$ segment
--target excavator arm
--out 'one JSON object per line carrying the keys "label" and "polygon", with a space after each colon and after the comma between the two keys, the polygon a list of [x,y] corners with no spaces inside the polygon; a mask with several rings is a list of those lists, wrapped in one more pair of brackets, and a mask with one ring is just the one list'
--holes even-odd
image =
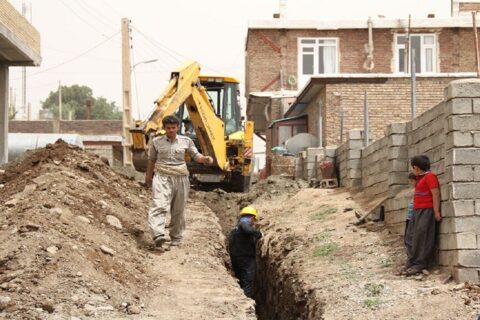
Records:
{"label": "excavator arm", "polygon": [[211,156],[215,159],[215,164],[222,170],[228,170],[229,164],[226,157],[226,143],[224,133],[224,124],[222,120],[217,117],[206,91],[201,85],[199,80],[200,66],[197,62],[191,61],[185,63],[172,73],[170,81],[167,87],[163,93],[155,102],[157,106],[151,113],[146,120],[140,123],[134,128],[131,131],[133,138],[133,149],[146,149],[145,134],[157,134],[162,128],[162,119],[167,116],[174,114],[183,103],[186,103],[187,109],[202,150],[203,154]]}

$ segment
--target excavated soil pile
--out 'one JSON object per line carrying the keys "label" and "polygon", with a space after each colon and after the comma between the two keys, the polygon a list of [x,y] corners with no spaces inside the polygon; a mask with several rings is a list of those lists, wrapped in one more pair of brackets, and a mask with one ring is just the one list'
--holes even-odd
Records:
{"label": "excavated soil pile", "polygon": [[224,266],[226,255],[224,236],[215,214],[202,203],[189,201],[186,209],[187,232],[180,248],[162,253],[152,248],[150,235],[147,229],[146,215],[150,201],[150,191],[121,174],[116,173],[98,157],[87,153],[73,146],[59,142],[30,153],[0,170],[0,315],[0,319],[167,319],[255,319],[253,301],[245,297],[235,280]]}
{"label": "excavated soil pile", "polygon": [[124,313],[139,313],[142,306],[142,294],[148,282],[145,273],[146,263],[143,239],[145,214],[147,207],[145,190],[140,186],[115,173],[100,159],[62,141],[57,142],[42,149],[29,153],[20,160],[9,164],[0,176],[0,227],[0,290],[0,311],[6,319],[54,317],[45,315],[52,313],[61,314],[95,315],[100,312],[117,310]]}

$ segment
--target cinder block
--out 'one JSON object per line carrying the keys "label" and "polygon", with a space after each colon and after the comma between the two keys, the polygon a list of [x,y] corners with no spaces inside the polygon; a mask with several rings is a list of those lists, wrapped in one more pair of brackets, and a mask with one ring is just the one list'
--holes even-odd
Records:
{"label": "cinder block", "polygon": [[447,118],[448,126],[448,132],[451,131],[473,131],[478,130],[478,125],[480,122],[480,114],[472,114],[468,115],[456,115],[450,116]]}
{"label": "cinder block", "polygon": [[392,146],[402,146],[407,145],[407,136],[405,135],[393,134],[389,136],[389,145]]}
{"label": "cinder block", "polygon": [[472,79],[466,79],[456,80],[449,83],[445,90],[445,100],[448,101],[454,98],[467,98],[480,97],[480,80],[471,78]]}
{"label": "cinder block", "polygon": [[391,185],[393,186],[388,186],[387,189],[388,189],[387,194],[389,198],[395,197],[397,194],[405,189],[405,185]]}
{"label": "cinder block", "polygon": [[475,214],[480,216],[480,199],[477,198],[475,201]]}
{"label": "cinder block", "polygon": [[454,229],[453,218],[447,218],[449,217],[442,219],[442,222],[440,223],[439,232],[441,234],[446,234],[453,233],[454,231]]}
{"label": "cinder block", "polygon": [[361,159],[352,159],[348,161],[348,168],[355,169],[360,168],[361,170],[361,164],[362,166]]}
{"label": "cinder block", "polygon": [[474,142],[474,138],[471,132],[452,131],[448,133],[445,142],[445,146],[446,150],[450,149],[454,147],[466,147],[473,146]]}
{"label": "cinder block", "polygon": [[480,148],[454,148],[446,151],[445,166],[460,165],[469,165],[467,164],[476,165],[480,165]]}
{"label": "cinder block", "polygon": [[[453,231],[454,232],[458,233],[461,232],[478,232],[479,229],[480,231],[480,216],[474,216],[472,217],[462,217],[452,218],[453,224],[452,223]],[[443,223],[442,221],[441,226]]]}
{"label": "cinder block", "polygon": [[327,157],[335,158],[335,155],[336,157],[338,147],[336,146],[327,146],[325,149],[325,153]]}
{"label": "cinder block", "polygon": [[350,150],[353,149],[362,149],[364,147],[364,143],[363,140],[349,140],[348,143],[348,147]]}
{"label": "cinder block", "polygon": [[439,235],[439,249],[442,250],[452,250],[457,249],[456,247],[457,245],[456,238],[455,234],[443,234]]}
{"label": "cinder block", "polygon": [[480,113],[480,98],[474,98],[472,99],[473,107],[473,113]]}
{"label": "cinder block", "polygon": [[474,200],[457,200],[455,201],[443,201],[441,205],[441,211],[443,217],[451,217],[455,216],[456,217],[471,216],[475,215]]}
{"label": "cinder block", "polygon": [[[474,132],[473,135],[473,145],[476,147],[480,147],[480,132]],[[480,130],[480,127],[479,128]]]}
{"label": "cinder block", "polygon": [[451,166],[446,168],[445,177],[447,182],[469,182],[474,181],[475,177],[475,167],[477,166],[465,165],[454,165],[456,166]]}
{"label": "cinder block", "polygon": [[359,188],[363,187],[362,186],[362,179],[350,179],[350,188],[354,189]]}
{"label": "cinder block", "polygon": [[408,175],[407,173],[399,172],[393,172],[389,174],[388,180],[388,184],[389,186],[394,185],[407,185],[409,181],[408,180]]}
{"label": "cinder block", "polygon": [[388,151],[388,159],[408,159],[408,149],[405,147],[390,147]]}
{"label": "cinder block", "polygon": [[350,169],[348,172],[348,174],[349,178],[353,178],[360,179],[362,178],[362,170],[358,169]]}
{"label": "cinder block", "polygon": [[362,150],[360,149],[355,149],[357,150],[351,149],[353,150],[348,150],[348,156],[346,156],[350,159],[360,159],[362,156]]}
{"label": "cinder block", "polygon": [[389,170],[395,172],[408,172],[409,168],[409,164],[408,160],[403,160],[391,159],[393,160],[389,160]]}
{"label": "cinder block", "polygon": [[458,250],[458,264],[459,266],[468,267],[479,267],[480,265],[480,250]]}
{"label": "cinder block", "polygon": [[457,264],[457,251],[455,250],[448,250],[450,251],[441,250],[439,253],[439,264],[442,266],[453,266]]}
{"label": "cinder block", "polygon": [[452,198],[455,199],[470,199],[477,198],[480,194],[480,183],[470,182],[458,182],[452,184]]}
{"label": "cinder block", "polygon": [[388,125],[387,124],[386,134],[387,136],[393,134],[403,134],[407,133],[407,126],[408,122],[400,122],[398,123],[392,123]]}
{"label": "cinder block", "polygon": [[446,103],[446,113],[449,114],[467,114],[472,113],[473,107],[473,102],[471,98],[454,98],[447,102]]}
{"label": "cinder block", "polygon": [[[459,233],[455,234],[454,248],[451,249],[477,249],[477,238],[475,233],[469,232],[467,233]],[[476,266],[480,268],[480,264]]]}
{"label": "cinder block", "polygon": [[456,282],[463,282],[478,283],[479,281],[479,274],[478,269],[474,268],[454,268],[453,273],[453,277]]}
{"label": "cinder block", "polygon": [[348,139],[353,140],[361,140],[362,138],[362,134],[363,130],[355,129],[353,129],[348,131]]}

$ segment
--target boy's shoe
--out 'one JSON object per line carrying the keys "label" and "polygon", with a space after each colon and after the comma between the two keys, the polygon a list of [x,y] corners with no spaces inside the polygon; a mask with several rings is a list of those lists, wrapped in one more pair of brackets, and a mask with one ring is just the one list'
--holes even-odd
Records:
{"label": "boy's shoe", "polygon": [[154,240],[155,245],[158,249],[160,247],[161,249],[162,245],[166,242],[166,239],[162,236],[157,236]]}
{"label": "boy's shoe", "polygon": [[415,267],[416,266],[412,267],[411,267],[407,269],[406,270],[405,274],[408,276],[416,275],[417,274],[422,273],[423,268]]}
{"label": "boy's shoe", "polygon": [[179,240],[172,240],[169,246],[169,247],[166,248],[167,251],[178,248],[181,244],[181,241]]}

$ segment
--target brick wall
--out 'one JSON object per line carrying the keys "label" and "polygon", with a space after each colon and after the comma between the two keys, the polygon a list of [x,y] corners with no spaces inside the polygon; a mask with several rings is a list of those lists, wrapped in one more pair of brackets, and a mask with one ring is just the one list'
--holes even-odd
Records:
{"label": "brick wall", "polygon": [[[344,111],[344,132],[357,128],[362,128],[364,124],[363,114],[364,110],[364,91],[368,91],[369,123],[372,138],[377,139],[385,134],[385,126],[390,123],[405,121],[411,119],[411,87],[409,78],[390,78],[384,83],[343,83],[326,85],[326,103],[324,119],[324,138],[326,145],[340,144],[340,111]],[[443,101],[443,89],[453,78],[423,78],[417,78],[417,115],[421,114],[433,105]],[[310,110],[309,116],[316,117],[316,110]]]}
{"label": "brick wall", "polygon": [[[443,219],[440,225],[439,248],[439,266],[451,269],[456,280],[479,283],[480,259],[480,203],[479,199],[480,183],[480,79],[466,79],[451,82],[445,91],[445,101],[441,103],[409,122],[390,124],[387,128],[385,136],[362,150],[361,165],[362,174],[361,185],[367,196],[378,198],[385,194],[371,187],[378,184],[385,188],[388,201],[384,201],[385,215],[385,224],[399,233],[403,232],[407,204],[411,199],[411,190],[408,186],[409,159],[416,154],[425,154],[430,158],[433,171],[438,175],[441,186],[442,201],[441,208]],[[349,169],[348,163],[353,160],[347,152],[349,140],[337,150],[337,161],[339,165],[341,184],[350,187],[352,179],[347,173]]]}
{"label": "brick wall", "polygon": [[40,35],[38,31],[15,9],[7,0],[0,0],[0,25],[4,26],[24,43],[35,53],[40,56]]}
{"label": "brick wall", "polygon": [[[246,68],[246,95],[255,91],[273,91],[280,90],[280,72],[283,68],[283,88],[295,90],[300,89],[296,86],[290,86],[287,82],[288,76],[292,75],[297,77],[298,53],[298,37],[335,37],[339,39],[339,73],[367,73],[363,66],[366,56],[364,46],[368,41],[368,30],[313,30],[309,29],[299,30],[251,29],[248,34]],[[460,28],[435,29],[412,29],[412,33],[436,33],[438,37],[437,48],[439,52],[438,71],[444,73],[469,72],[475,71],[475,52],[473,44],[473,36],[470,29]],[[393,73],[395,69],[394,52],[394,35],[405,31],[401,29],[373,29],[374,53],[374,66],[373,73]],[[419,92],[418,104],[421,112],[441,101],[442,89],[452,79],[440,78],[430,78],[426,79],[418,78]],[[398,89],[400,93],[397,98],[401,105],[408,105],[410,99],[408,79],[405,79]],[[354,125],[347,125],[349,129],[356,127],[356,119],[345,119]],[[338,120],[334,116],[329,126],[337,126]],[[386,93],[396,92],[396,88],[381,88],[387,89]],[[402,121],[405,117],[399,116],[391,121]],[[335,137],[330,136],[329,143],[336,143]],[[350,99],[346,103],[362,104]],[[331,92],[326,92],[328,101]]]}
{"label": "brick wall", "polygon": [[76,120],[74,121],[9,121],[9,132],[14,133],[71,133],[83,135],[122,135],[122,121],[118,120]]}

